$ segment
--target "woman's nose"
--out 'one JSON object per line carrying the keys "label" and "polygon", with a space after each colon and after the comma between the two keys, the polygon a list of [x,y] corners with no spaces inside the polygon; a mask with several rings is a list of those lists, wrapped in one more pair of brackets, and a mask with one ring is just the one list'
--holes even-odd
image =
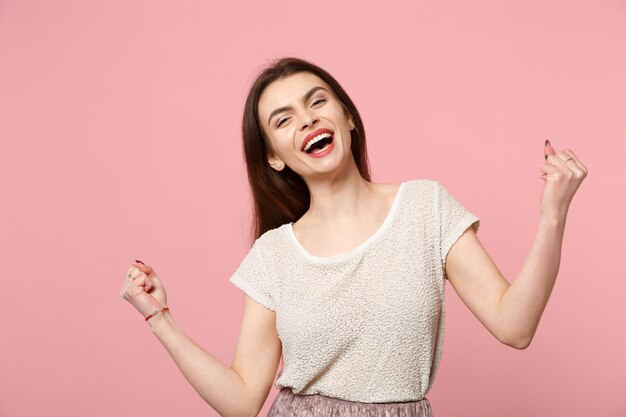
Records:
{"label": "woman's nose", "polygon": [[310,126],[314,124],[318,121],[318,118],[314,111],[305,111],[302,116],[302,118],[301,129],[305,129]]}

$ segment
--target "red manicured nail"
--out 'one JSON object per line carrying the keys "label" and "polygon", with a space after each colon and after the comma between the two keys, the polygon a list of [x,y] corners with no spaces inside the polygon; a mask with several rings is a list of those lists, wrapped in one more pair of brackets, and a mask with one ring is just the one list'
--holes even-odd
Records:
{"label": "red manicured nail", "polygon": [[142,261],[138,260],[135,260],[135,262],[140,263],[143,265],[145,265]]}
{"label": "red manicured nail", "polygon": [[545,144],[546,146],[549,145],[551,146],[551,144],[549,140],[547,139],[546,138]]}

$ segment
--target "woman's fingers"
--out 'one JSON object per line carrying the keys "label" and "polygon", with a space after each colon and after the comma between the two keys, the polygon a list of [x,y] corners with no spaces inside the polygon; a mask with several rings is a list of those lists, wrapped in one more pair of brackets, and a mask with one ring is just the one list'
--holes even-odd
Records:
{"label": "woman's fingers", "polygon": [[128,271],[126,276],[127,288],[129,289],[133,287],[141,287],[143,291],[148,292],[154,287],[152,278],[149,277],[141,270],[135,265],[131,265]]}
{"label": "woman's fingers", "polygon": [[574,153],[571,149],[564,149],[563,152],[567,157],[568,158],[573,158],[565,164],[570,167],[570,164],[575,164],[576,168],[579,171],[574,170],[575,174],[586,176],[588,172],[587,168]]}
{"label": "woman's fingers", "polygon": [[578,177],[585,176],[587,175],[587,169],[584,165],[571,149],[566,149],[558,151],[555,151],[549,140],[545,140],[544,156],[547,162],[555,166],[567,167],[569,169]]}
{"label": "woman's fingers", "polygon": [[152,289],[152,283],[150,277],[149,277],[145,274],[146,273],[140,272],[137,276],[133,283],[134,285],[142,287],[143,291],[148,292]]}
{"label": "woman's fingers", "polygon": [[559,168],[549,164],[545,164],[540,167],[540,176],[544,179],[546,179],[548,175],[557,172],[559,172]]}
{"label": "woman's fingers", "polygon": [[563,168],[569,168],[567,164],[571,163],[571,160],[566,163],[564,162],[568,160],[569,156],[562,151],[558,151],[553,155],[548,155],[546,159],[546,164],[549,164],[556,167]]}
{"label": "woman's fingers", "polygon": [[144,315],[149,314],[155,307],[167,305],[167,296],[164,288],[154,270],[149,266],[140,263],[130,264],[120,292],[121,297],[128,301]]}
{"label": "woman's fingers", "polygon": [[154,273],[152,273],[152,274],[148,276],[150,283],[150,288],[153,289],[159,289],[163,290],[163,286],[157,275]]}
{"label": "woman's fingers", "polygon": [[557,168],[565,175],[572,175],[577,178],[583,178],[586,174],[586,169],[579,166],[577,161],[565,151],[559,151],[554,155],[549,155],[546,161],[545,165],[549,165],[553,166]]}
{"label": "woman's fingers", "polygon": [[547,174],[555,172],[559,172],[559,168],[553,165],[547,164],[545,164],[540,167],[540,172],[546,174]]}
{"label": "woman's fingers", "polygon": [[553,155],[556,153],[549,140],[547,140],[545,141],[544,150],[544,158],[547,159],[549,155]]}
{"label": "woman's fingers", "polygon": [[135,261],[135,264],[133,264],[135,267],[139,269],[147,275],[150,275],[153,271],[152,267],[148,265],[141,263],[141,261]]}
{"label": "woman's fingers", "polygon": [[150,292],[156,286],[154,281],[157,281],[159,286],[158,278],[154,272],[153,268],[151,266],[147,265],[140,261],[135,261],[134,267],[135,266],[142,272],[147,275],[146,284],[147,282],[146,292]]}
{"label": "woman's fingers", "polygon": [[[549,156],[555,154],[555,150],[554,149],[549,141],[550,140],[546,140],[544,146],[544,159],[547,161]],[[540,172],[539,176],[545,181],[549,172],[546,171],[545,168],[548,164],[546,163],[541,166],[540,168]]]}
{"label": "woman's fingers", "polygon": [[565,149],[564,152],[566,153],[575,160],[578,165],[586,171],[586,167],[584,165],[575,154],[571,149]]}

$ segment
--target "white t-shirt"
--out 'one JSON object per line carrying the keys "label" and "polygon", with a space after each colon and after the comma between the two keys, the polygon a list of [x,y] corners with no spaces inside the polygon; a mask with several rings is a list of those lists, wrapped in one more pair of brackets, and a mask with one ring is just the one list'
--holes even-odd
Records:
{"label": "white t-shirt", "polygon": [[235,285],[255,300],[276,313],[277,332],[282,343],[284,364],[275,383],[276,388],[291,387],[293,393],[303,395],[318,394],[346,400],[370,403],[415,401],[423,399],[432,386],[441,359],[444,331],[445,259],[450,248],[470,225],[477,232],[481,221],[457,201],[444,186],[433,180],[413,179],[401,184],[388,215],[378,230],[368,239],[350,252],[330,257],[311,256],[294,236],[291,222],[268,231],[258,238],[230,280]]}

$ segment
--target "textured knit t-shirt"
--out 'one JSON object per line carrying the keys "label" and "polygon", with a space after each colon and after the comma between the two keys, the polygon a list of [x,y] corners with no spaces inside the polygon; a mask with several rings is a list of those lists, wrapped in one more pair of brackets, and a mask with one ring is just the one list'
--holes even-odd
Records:
{"label": "textured knit t-shirt", "polygon": [[303,395],[319,394],[345,400],[370,403],[415,401],[423,399],[432,386],[442,354],[445,310],[445,265],[447,252],[470,225],[477,232],[481,221],[456,200],[446,188],[436,181],[427,179],[415,179],[401,183],[387,216],[378,230],[359,246],[346,253],[328,258],[310,255],[296,238],[290,222],[266,232],[258,238],[233,275],[229,280],[257,302],[275,312],[278,335],[282,343],[283,365],[274,384],[276,388],[290,387],[293,393]]}

